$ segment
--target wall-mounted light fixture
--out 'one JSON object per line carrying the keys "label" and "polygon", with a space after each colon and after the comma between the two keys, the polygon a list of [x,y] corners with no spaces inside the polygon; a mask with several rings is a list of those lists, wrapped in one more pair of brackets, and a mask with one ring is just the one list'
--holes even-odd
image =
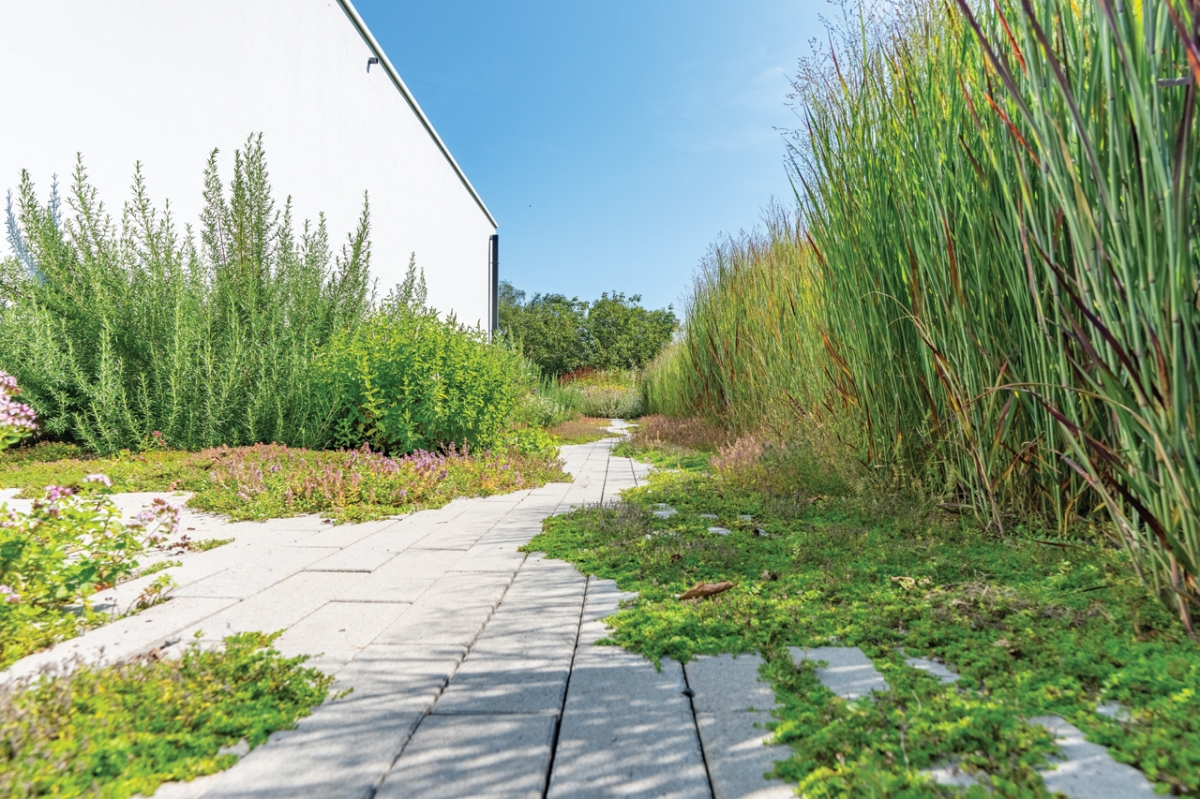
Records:
{"label": "wall-mounted light fixture", "polygon": [[378,65],[380,62],[380,58],[373,56],[368,58],[367,65],[367,72],[369,73],[372,65]]}

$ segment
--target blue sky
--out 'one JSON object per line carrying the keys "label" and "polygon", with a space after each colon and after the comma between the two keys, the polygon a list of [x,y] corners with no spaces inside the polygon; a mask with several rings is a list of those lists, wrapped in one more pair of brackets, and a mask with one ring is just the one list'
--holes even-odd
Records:
{"label": "blue sky", "polygon": [[500,223],[502,277],[527,291],[558,292],[590,299],[609,289],[644,295],[644,302],[655,307],[677,302],[709,244],[722,232],[752,227],[771,197],[791,198],[779,127],[794,127],[797,119],[785,105],[789,78],[812,37],[823,35],[816,15],[830,8],[824,0],[612,0],[603,3],[556,0],[433,1],[355,0],[356,7]]}

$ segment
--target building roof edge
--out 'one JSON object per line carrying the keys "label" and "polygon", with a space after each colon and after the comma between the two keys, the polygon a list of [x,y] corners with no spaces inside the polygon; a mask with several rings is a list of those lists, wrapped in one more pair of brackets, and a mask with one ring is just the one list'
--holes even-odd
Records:
{"label": "building roof edge", "polygon": [[338,0],[339,4],[381,64],[397,88],[416,114],[424,127],[494,228],[498,226],[497,222],[478,193],[464,173],[406,85],[365,23],[350,0]]}

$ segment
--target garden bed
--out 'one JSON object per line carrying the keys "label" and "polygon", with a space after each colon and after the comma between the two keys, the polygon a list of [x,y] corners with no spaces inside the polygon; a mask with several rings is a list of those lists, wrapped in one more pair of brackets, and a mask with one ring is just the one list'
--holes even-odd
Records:
{"label": "garden bed", "polygon": [[539,448],[537,452],[505,451],[474,453],[452,451],[443,455],[420,452],[394,459],[364,450],[316,451],[276,445],[210,449],[195,453],[164,449],[102,458],[61,444],[46,444],[0,452],[0,488],[21,488],[27,497],[38,497],[47,485],[76,486],[89,474],[104,473],[112,482],[109,492],[160,491],[192,491],[189,507],[227,515],[236,520],[258,520],[316,513],[338,521],[365,521],[442,505],[458,496],[483,496],[535,487],[557,480],[568,480],[553,448]]}
{"label": "garden bed", "polygon": [[204,650],[193,644],[178,658],[162,658],[158,652],[108,666],[76,665],[72,670],[8,684],[0,692],[0,736],[7,746],[0,748],[0,796],[100,797],[122,799],[138,794],[151,796],[163,782],[188,780],[225,769],[237,761],[236,748],[263,744],[274,730],[289,728],[326,699],[332,678],[304,665],[305,657],[284,658],[270,646],[275,636],[249,633],[229,637],[221,648]]}
{"label": "garden bed", "polygon": [[[1194,688],[1200,678],[1200,651],[1161,604],[1131,575],[1121,551],[1100,540],[1047,538],[1024,531],[1002,536],[919,501],[877,490],[767,492],[707,466],[708,454],[678,446],[635,441],[626,448],[680,471],[653,474],[649,486],[624,492],[625,503],[552,518],[528,548],[568,560],[584,572],[615,579],[621,589],[640,593],[636,602],[612,618],[612,641],[654,659],[731,652],[761,652],[780,703],[775,733],[796,750],[776,771],[808,796],[949,796],[920,771],[952,758],[997,796],[1047,796],[1037,772],[1053,748],[1051,736],[1026,720],[1042,714],[1061,714],[1121,761],[1135,765],[1166,791],[1188,796],[1200,791],[1200,703]],[[884,674],[893,691],[870,702],[843,702],[821,685],[810,668],[794,668],[786,648],[833,644],[862,647]],[[950,663],[963,677],[953,687],[904,663],[912,655]],[[679,595],[701,583],[734,585],[708,599],[681,602]]]}

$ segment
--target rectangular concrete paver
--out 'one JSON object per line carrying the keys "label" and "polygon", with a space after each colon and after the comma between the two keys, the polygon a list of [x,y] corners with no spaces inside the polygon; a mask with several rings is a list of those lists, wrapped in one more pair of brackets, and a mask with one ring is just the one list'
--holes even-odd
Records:
{"label": "rectangular concrete paver", "polygon": [[473,642],[499,602],[511,579],[511,574],[496,572],[451,572],[436,581],[411,607],[386,629],[377,639],[379,643],[405,643],[412,642],[452,644],[466,647]]}
{"label": "rectangular concrete paver", "polygon": [[311,546],[344,548],[354,544],[367,537],[396,525],[399,520],[395,519],[385,519],[377,521],[353,524],[344,524],[333,526],[328,526],[324,529],[306,536],[296,542],[295,546]]}
{"label": "rectangular concrete paver", "polygon": [[407,549],[355,583],[336,598],[348,601],[373,602],[414,602],[440,578],[446,574],[463,556],[462,552]]}
{"label": "rectangular concrete paver", "polygon": [[714,799],[787,799],[795,795],[793,787],[777,779],[767,780],[763,775],[773,770],[775,762],[791,756],[787,746],[768,746],[763,743],[772,734],[764,727],[772,718],[766,711],[713,713],[697,711],[696,718],[711,780]]}
{"label": "rectangular concrete paver", "polygon": [[399,603],[383,606],[378,603],[365,603],[333,601],[325,604],[299,622],[289,627],[274,645],[284,656],[311,655],[308,665],[326,672],[337,672],[350,661],[410,606]]}
{"label": "rectangular concrete paver", "polygon": [[309,565],[308,569],[314,571],[349,571],[368,572],[373,571],[407,549],[427,533],[423,529],[415,525],[407,525],[407,518],[382,531],[374,533]]}
{"label": "rectangular concrete paver", "polygon": [[875,668],[871,660],[857,647],[825,646],[805,649],[797,647],[788,648],[793,660],[798,665],[805,660],[814,661],[826,661],[827,665],[816,669],[815,674],[820,682],[841,698],[851,700],[867,697],[873,691],[888,691],[888,685],[884,678]]}
{"label": "rectangular concrete paver", "polygon": [[[681,664],[664,658],[661,672],[643,657],[615,647],[598,647],[593,643],[606,635],[603,621],[584,621],[568,687],[547,796],[553,799],[572,797],[640,797],[662,799],[708,798],[712,796],[688,696]],[[606,607],[612,604],[611,592],[600,591],[599,603]]]}
{"label": "rectangular concrete paver", "polygon": [[571,650],[564,647],[559,653],[543,657],[523,656],[475,656],[474,651],[467,657],[434,707],[434,714],[475,714],[524,713],[557,715],[561,710],[568,677],[571,672]]}
{"label": "rectangular concrete paver", "polygon": [[1152,797],[1156,795],[1152,785],[1140,771],[1128,765],[1118,763],[1109,755],[1105,747],[1087,742],[1079,729],[1057,716],[1030,718],[1030,723],[1039,724],[1055,735],[1063,760],[1058,761],[1053,769],[1040,772],[1046,789],[1052,793],[1059,792],[1071,799],[1134,799],[1138,797]]}
{"label": "rectangular concrete paver", "polygon": [[377,799],[538,799],[542,797],[550,762],[556,719],[552,716],[530,715],[499,715],[495,716],[431,716],[424,719],[395,767],[376,794]]}
{"label": "rectangular concrete paver", "polygon": [[174,595],[181,597],[223,597],[243,599],[258,593],[338,551],[332,548],[302,547],[285,546],[272,550],[269,557],[257,557],[240,561],[219,572],[177,590]]}
{"label": "rectangular concrete paver", "polygon": [[764,774],[773,770],[775,761],[787,758],[790,752],[786,746],[765,746],[772,734],[764,727],[772,719],[769,712],[775,705],[774,693],[768,684],[759,680],[758,671],[763,659],[756,655],[699,657],[685,665],[689,688],[694,692],[692,702],[715,799],[783,799],[793,795],[792,789],[780,780],[766,780]]}
{"label": "rectangular concrete paver", "polygon": [[361,578],[359,574],[347,573],[298,572],[279,583],[208,617],[187,633],[201,632],[206,640],[217,640],[236,633],[258,631],[272,632],[286,629],[296,624]]}
{"label": "rectangular concrete paver", "polygon": [[231,769],[221,774],[203,794],[206,799],[282,799],[296,797],[320,797],[324,799],[368,799],[379,785],[460,659],[462,650],[454,647],[368,647],[340,673],[335,688],[354,688],[350,696],[329,702],[301,721],[297,729],[274,734],[267,744],[253,751]]}

